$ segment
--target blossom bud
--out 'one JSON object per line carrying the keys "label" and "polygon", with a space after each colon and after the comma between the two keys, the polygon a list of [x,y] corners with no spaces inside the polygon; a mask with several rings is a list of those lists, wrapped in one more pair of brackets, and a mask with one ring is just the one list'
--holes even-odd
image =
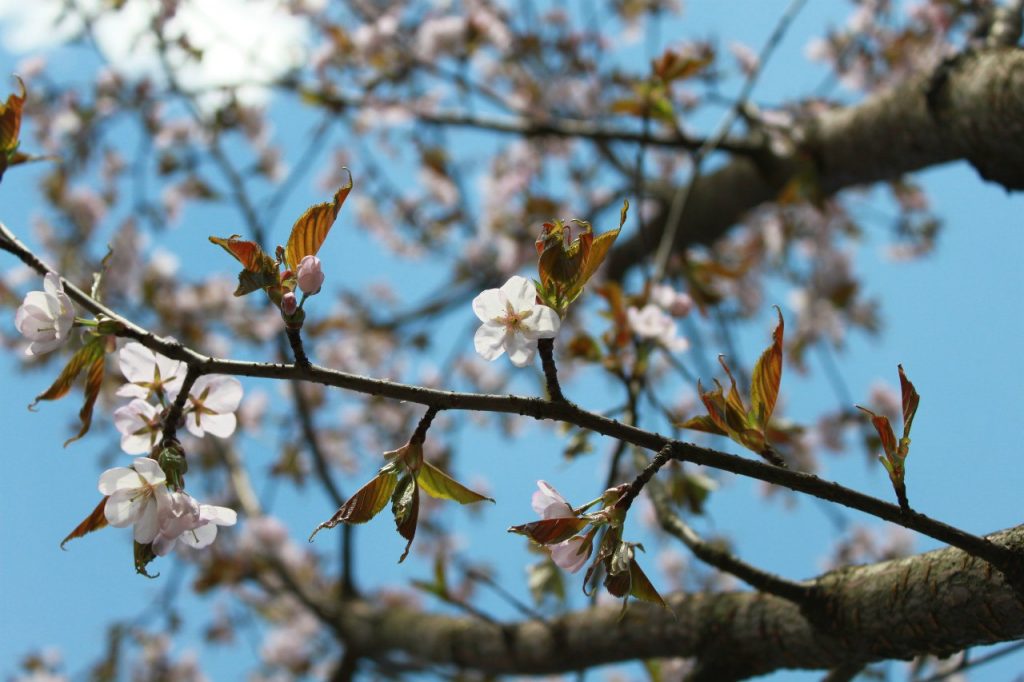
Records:
{"label": "blossom bud", "polygon": [[281,299],[281,309],[283,314],[287,316],[293,315],[296,311],[298,307],[298,302],[294,292],[286,292]]}
{"label": "blossom bud", "polygon": [[325,277],[321,268],[321,262],[316,256],[308,255],[302,258],[297,268],[296,277],[299,288],[307,295],[312,295],[318,293],[322,286]]}

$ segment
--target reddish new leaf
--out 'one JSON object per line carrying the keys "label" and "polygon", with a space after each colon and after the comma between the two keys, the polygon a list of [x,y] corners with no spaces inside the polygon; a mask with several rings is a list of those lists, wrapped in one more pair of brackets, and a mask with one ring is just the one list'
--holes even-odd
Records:
{"label": "reddish new leaf", "polygon": [[300,261],[307,255],[316,255],[334,223],[343,204],[353,187],[351,173],[348,182],[337,191],[332,201],[312,206],[295,222],[285,248],[285,262],[292,271],[296,271]]}
{"label": "reddish new leaf", "polygon": [[885,452],[887,456],[890,460],[896,457],[898,452],[898,447],[896,438],[890,423],[887,417],[878,415],[864,407],[856,406],[862,411],[869,415],[872,423],[878,434]]}
{"label": "reddish new leaf", "polygon": [[771,417],[778,397],[782,371],[784,323],[780,308],[776,307],[779,322],[772,335],[772,344],[762,354],[755,365],[753,370],[751,388],[751,398],[753,415],[755,422],[762,430],[766,428]]}
{"label": "reddish new leaf", "polygon": [[392,511],[399,534],[408,541],[398,562],[403,563],[408,554],[415,536],[418,518],[419,494],[416,478],[410,475],[406,475],[400,479],[392,497]]}
{"label": "reddish new leaf", "polygon": [[108,525],[104,510],[108,497],[104,496],[92,512],[80,523],[61,541],[60,546],[63,551],[67,542],[73,539],[79,538],[94,531],[102,529]]}
{"label": "reddish new leaf", "polygon": [[341,523],[350,524],[359,524],[367,522],[379,513],[387,503],[396,487],[398,479],[398,471],[388,470],[380,473],[356,492],[349,500],[344,503],[330,519],[318,525],[311,534],[309,540],[311,541],[318,532],[325,528],[332,528]]}
{"label": "reddish new leaf", "polygon": [[466,504],[484,501],[494,502],[495,500],[480,494],[462,485],[428,462],[424,461],[417,475],[418,483],[425,493],[434,498],[452,500],[462,504]]}
{"label": "reddish new leaf", "polygon": [[256,242],[241,239],[239,235],[233,235],[228,238],[210,236],[209,241],[220,246],[239,261],[247,271],[260,272],[266,269],[268,260],[272,265],[273,261]]}
{"label": "reddish new leaf", "polygon": [[578,517],[558,517],[510,527],[507,531],[524,535],[539,544],[544,545],[557,544],[577,534],[589,523],[589,519]]}
{"label": "reddish new leaf", "polygon": [[713,418],[708,415],[703,415],[690,418],[679,426],[683,428],[711,434],[723,436],[727,435],[726,431],[719,427]]}
{"label": "reddish new leaf", "polygon": [[92,412],[102,381],[105,363],[106,337],[93,336],[75,353],[50,387],[35,398],[29,409],[33,409],[42,400],[52,401],[60,399],[68,393],[78,376],[85,371],[85,401],[79,413],[81,423],[81,427],[77,435],[65,442],[64,446],[82,437],[90,429]]}
{"label": "reddish new leaf", "polygon": [[73,442],[83,437],[90,429],[93,410],[102,385],[105,368],[105,339],[101,337],[96,337],[87,347],[92,347],[92,358],[86,370],[84,389],[84,402],[79,413],[81,425],[77,434],[63,443],[64,447]]}
{"label": "reddish new leaf", "polygon": [[898,365],[899,377],[900,376],[903,417],[903,438],[908,437],[910,432],[912,423],[918,407],[920,397],[913,385],[905,375],[902,365]]}
{"label": "reddish new leaf", "polygon": [[26,95],[24,83],[19,77],[15,76],[18,82],[21,92],[20,96],[13,93],[7,97],[6,103],[0,104],[0,154],[6,158],[18,147],[20,139],[20,128],[22,116],[22,110]]}

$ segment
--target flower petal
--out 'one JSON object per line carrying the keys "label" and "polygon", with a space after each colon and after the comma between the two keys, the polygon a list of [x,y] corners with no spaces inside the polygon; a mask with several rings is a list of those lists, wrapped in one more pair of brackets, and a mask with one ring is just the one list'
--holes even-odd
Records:
{"label": "flower petal", "polygon": [[504,347],[506,340],[506,333],[504,327],[495,324],[485,323],[479,327],[474,336],[474,344],[476,352],[486,360],[492,361],[501,356],[504,351]]}
{"label": "flower petal", "polygon": [[200,397],[204,391],[208,394],[202,400],[203,406],[217,413],[228,413],[236,410],[243,396],[243,390],[241,382],[234,377],[223,375],[205,375],[196,381],[189,395]]}
{"label": "flower petal", "polygon": [[141,504],[143,505],[133,528],[134,540],[142,544],[151,543],[157,537],[159,526],[158,504],[152,497],[148,497]]}
{"label": "flower petal", "polygon": [[200,549],[210,545],[215,540],[217,533],[217,526],[212,523],[209,523],[183,533],[177,538],[183,543],[195,549]]}
{"label": "flower petal", "polygon": [[525,337],[535,340],[541,338],[553,338],[556,336],[560,326],[560,319],[557,313],[549,307],[541,305],[536,305],[533,310],[533,314],[523,321],[523,332]]}
{"label": "flower petal", "polygon": [[153,486],[166,483],[166,476],[158,463],[153,459],[146,457],[140,457],[133,461],[132,466],[147,483]]}
{"label": "flower petal", "polygon": [[523,277],[517,275],[510,278],[500,289],[501,294],[511,303],[514,310],[519,311],[528,310],[537,305],[536,300],[536,289],[533,282]]}
{"label": "flower petal", "polygon": [[237,522],[237,513],[232,509],[225,507],[214,505],[206,505],[204,504],[200,506],[200,518],[206,522],[222,526],[234,526]]}
{"label": "flower petal", "polygon": [[135,494],[135,489],[129,490],[122,489],[114,492],[108,499],[104,507],[104,515],[110,525],[116,527],[125,527],[129,525],[134,521],[133,514],[137,513],[132,501]]}
{"label": "flower petal", "polygon": [[516,367],[523,367],[531,363],[534,357],[536,350],[536,341],[528,339],[521,335],[517,334],[508,335],[505,345],[510,360]]}
{"label": "flower petal", "polygon": [[65,293],[59,276],[49,271],[44,277],[44,288],[45,292],[53,296],[57,296],[58,293]]}
{"label": "flower petal", "polygon": [[224,414],[202,415],[201,426],[205,432],[221,438],[226,438],[231,436],[236,429],[237,423],[236,416],[232,413]]}
{"label": "flower petal", "polygon": [[480,293],[473,299],[472,306],[474,312],[478,318],[483,322],[488,322],[504,315],[506,311],[506,304],[507,300],[498,289],[489,289]]}
{"label": "flower petal", "polygon": [[127,467],[115,467],[107,470],[101,474],[98,484],[98,489],[101,494],[109,496],[119,490],[133,489],[139,487],[140,481],[140,475],[134,469]]}

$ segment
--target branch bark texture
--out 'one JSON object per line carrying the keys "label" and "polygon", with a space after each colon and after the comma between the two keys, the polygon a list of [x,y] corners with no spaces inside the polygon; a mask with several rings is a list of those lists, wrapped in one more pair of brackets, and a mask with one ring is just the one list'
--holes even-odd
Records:
{"label": "branch bark texture", "polygon": [[[819,189],[827,196],[849,187],[892,179],[918,170],[957,160],[968,160],[984,179],[1000,184],[1008,190],[1024,190],[1024,48],[1002,47],[967,53],[940,66],[933,72],[920,74],[857,105],[828,111],[800,124],[795,132],[802,139],[789,155],[735,158],[714,172],[703,176],[690,196],[677,228],[673,251],[680,251],[691,245],[714,243],[749,210],[775,199],[790,180],[812,163]],[[639,233],[617,243],[608,260],[608,276],[620,280],[627,270],[648,258],[665,230],[673,188],[665,188],[666,199],[660,212],[650,223],[646,240]]]}
{"label": "branch bark texture", "polygon": [[[682,656],[696,658],[695,680],[736,680],[784,668],[823,669],[894,658],[903,659],[926,653],[956,652],[966,647],[1024,637],[1024,603],[992,567],[955,548],[947,548],[903,559],[841,569],[805,583],[818,594],[820,607],[805,613],[790,601],[761,593],[676,594],[669,597],[670,610],[634,602],[620,623],[618,604],[576,612],[551,622],[531,621],[497,624],[471,618],[428,614],[410,608],[373,605],[363,601],[343,604],[339,612],[339,628],[348,643],[366,656],[381,657],[393,655],[492,674],[556,673],[625,660]],[[1024,550],[1024,525],[992,535],[989,540]]]}

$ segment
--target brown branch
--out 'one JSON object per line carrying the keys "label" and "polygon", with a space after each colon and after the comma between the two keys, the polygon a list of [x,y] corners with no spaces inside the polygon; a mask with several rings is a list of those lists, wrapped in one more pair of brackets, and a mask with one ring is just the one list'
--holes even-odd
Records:
{"label": "brown branch", "polygon": [[541,358],[543,371],[545,378],[546,387],[549,398],[553,401],[560,402],[567,402],[561,390],[557,374],[557,367],[556,367],[553,354],[554,342],[554,338],[543,338],[538,340],[538,351]]}
{"label": "brown branch", "polygon": [[[355,375],[314,365],[308,370],[285,364],[248,362],[207,357],[173,340],[157,337],[95,301],[71,283],[62,279],[65,290],[72,299],[94,314],[104,314],[119,323],[118,335],[135,340],[167,357],[198,367],[200,374],[222,374],[281,380],[304,380],[355,392],[425,405],[430,408],[516,414],[539,420],[552,420],[571,424],[656,452],[670,445],[673,459],[691,462],[777,485],[864,512],[928,536],[992,563],[995,567],[1014,576],[1021,575],[1021,555],[1017,552],[916,512],[906,513],[897,506],[807,473],[797,472],[673,439],[610,419],[567,402],[553,402],[539,398],[510,395],[491,395],[438,390]],[[53,271],[35,256],[0,223],[0,249],[10,252],[42,274]]]}
{"label": "brown branch", "polygon": [[[957,549],[947,548],[908,558],[833,571],[809,582],[831,606],[827,628],[810,622],[795,604],[773,596],[750,592],[669,595],[669,609],[640,603],[632,604],[620,622],[617,604],[574,612],[546,624],[529,621],[493,625],[471,618],[436,615],[401,606],[382,607],[366,601],[348,602],[338,612],[339,628],[347,641],[369,657],[383,657],[398,651],[415,661],[443,664],[490,674],[548,674],[578,670],[582,661],[591,666],[636,659],[688,656],[698,657],[695,679],[726,680],[764,674],[780,668],[831,669],[852,664],[918,655],[1016,639],[1024,636],[1024,605],[1010,586],[986,566]],[[992,539],[1001,545],[1024,548],[1023,526],[996,534]]]}
{"label": "brown branch", "polygon": [[[773,157],[737,158],[713,173],[702,176],[678,221],[672,252],[679,252],[693,244],[709,244],[721,237],[751,209],[776,199],[787,183],[811,163],[819,189],[826,197],[846,188],[891,179],[929,167],[963,159],[971,163],[984,179],[999,183],[1007,189],[1024,189],[1024,50],[1013,48],[980,50],[964,57],[950,71],[929,108],[927,98],[933,74],[924,72],[857,105],[832,110],[810,118],[799,127],[804,136],[800,145],[789,153]],[[608,260],[607,272],[613,279],[621,279],[627,270],[648,259],[654,247],[635,233],[628,239],[619,239]],[[649,224],[649,230],[659,235],[669,229],[667,204]],[[662,190],[666,205],[676,190],[669,186]]]}

